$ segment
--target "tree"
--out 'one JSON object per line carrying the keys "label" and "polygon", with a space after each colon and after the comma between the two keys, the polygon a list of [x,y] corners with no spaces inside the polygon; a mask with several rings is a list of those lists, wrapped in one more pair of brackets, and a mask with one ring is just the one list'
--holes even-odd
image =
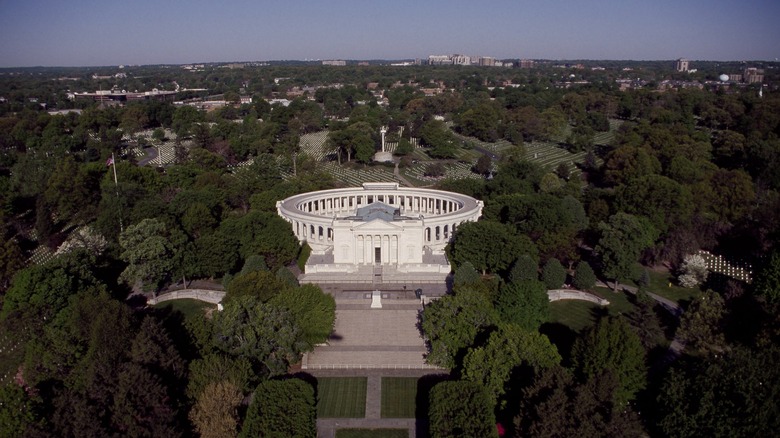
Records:
{"label": "tree", "polygon": [[584,290],[590,289],[594,287],[597,279],[593,270],[589,264],[585,261],[581,261],[577,266],[575,270],[573,281],[574,286],[579,289]]}
{"label": "tree", "polygon": [[521,256],[514,262],[510,271],[508,281],[511,283],[515,283],[528,280],[538,280],[538,261],[534,260],[529,255],[525,254]]}
{"label": "tree", "polygon": [[214,331],[216,347],[229,354],[247,358],[262,372],[258,374],[272,376],[284,374],[291,363],[296,363],[303,348],[300,330],[294,323],[293,316],[285,309],[265,303],[253,296],[241,296],[226,303],[223,310],[214,316]]}
{"label": "tree", "polygon": [[685,257],[681,268],[682,274],[677,278],[681,286],[688,288],[696,287],[705,281],[709,273],[707,269],[706,262],[702,256],[698,254],[692,254]]}
{"label": "tree", "polygon": [[623,319],[617,318],[602,318],[597,324],[576,340],[572,348],[572,364],[585,379],[590,379],[605,371],[613,372],[618,384],[614,394],[614,400],[617,405],[623,406],[629,401],[633,399],[638,391],[645,387],[646,377],[645,352],[640,340]]}
{"label": "tree", "polygon": [[636,305],[633,310],[629,313],[628,318],[632,327],[639,338],[644,348],[649,351],[664,339],[664,333],[654,309],[656,303],[653,299],[640,289],[636,295],[637,300]]}
{"label": "tree", "polygon": [[481,175],[485,176],[489,174],[492,168],[492,163],[493,165],[492,159],[489,155],[485,154],[481,154],[476,163],[473,170],[477,173]]}
{"label": "tree", "polygon": [[246,414],[245,420],[239,438],[247,438],[261,436],[268,436],[313,438],[317,436],[316,423],[316,407],[314,390],[310,384],[300,379],[290,379],[286,380],[272,380],[261,383],[254,392],[254,396]]}
{"label": "tree", "polygon": [[430,434],[432,438],[473,437],[498,437],[492,405],[486,393],[478,384],[467,381],[448,381],[436,384],[431,390],[430,397],[429,417],[430,421]]}
{"label": "tree", "polygon": [[561,357],[556,348],[545,335],[532,330],[527,330],[518,325],[510,324],[501,324],[498,330],[492,332],[486,344],[469,350],[464,359],[462,373],[463,379],[471,381],[478,384],[488,392],[493,406],[497,403],[498,399],[505,394],[505,387],[510,378],[512,371],[522,365],[530,366],[539,369],[550,367],[560,363]]}
{"label": "tree", "polygon": [[239,275],[232,279],[227,288],[227,292],[225,298],[225,303],[242,296],[251,296],[257,298],[259,301],[266,302],[281,293],[285,293],[292,288],[286,283],[278,279],[276,275],[269,271],[253,271],[248,273]]}
{"label": "tree", "polygon": [[519,411],[514,418],[516,436],[566,437],[570,436],[587,437],[609,436],[614,437],[631,437],[644,435],[638,416],[627,406],[618,405],[613,402],[617,382],[611,372],[604,372],[583,382],[577,382],[567,370],[558,365],[541,371],[536,375],[532,384],[524,389]]}
{"label": "tree", "polygon": [[196,399],[208,385],[222,381],[228,382],[235,386],[242,392],[250,392],[255,382],[257,377],[252,369],[252,364],[248,359],[241,357],[235,357],[218,353],[212,353],[204,356],[203,358],[194,360],[190,363],[187,390],[187,395],[192,399]]}
{"label": "tree", "polygon": [[656,403],[659,412],[658,425],[661,435],[672,437],[707,436],[716,437],[747,436],[774,436],[780,425],[780,412],[776,398],[780,388],[780,376],[776,371],[776,364],[780,357],[777,346],[754,351],[741,347],[718,355],[701,358],[688,358],[672,367],[665,376]]}
{"label": "tree", "polygon": [[609,223],[600,223],[599,228],[601,236],[595,251],[601,255],[603,272],[607,277],[615,280],[615,290],[617,290],[618,282],[631,275],[633,266],[637,262],[642,251],[648,247],[652,246],[657,236],[657,232],[647,219],[624,213],[617,213],[609,218]]}
{"label": "tree", "polygon": [[482,279],[480,274],[471,262],[466,261],[465,263],[457,268],[454,273],[453,283],[453,287],[472,285],[480,284]]}
{"label": "tree", "polygon": [[771,253],[766,262],[757,272],[753,287],[756,295],[763,297],[772,304],[780,302],[780,250],[777,249]]}
{"label": "tree", "polygon": [[[460,265],[468,261],[484,273],[488,271],[495,272],[506,269],[521,251],[522,241],[509,227],[496,222],[483,220],[483,221],[465,223],[460,226],[455,234],[451,252],[453,261],[456,265]],[[489,245],[484,244],[489,241]]]}
{"label": "tree", "polygon": [[292,315],[295,323],[301,330],[301,338],[306,344],[306,350],[312,349],[315,345],[325,342],[330,336],[334,328],[336,303],[332,295],[323,292],[317,285],[306,284],[276,295],[271,299],[269,303],[288,310]]}
{"label": "tree", "polygon": [[564,283],[565,283],[567,274],[565,268],[561,265],[560,261],[554,258],[550,258],[545,264],[542,269],[541,277],[547,289],[556,289],[561,288]]}
{"label": "tree", "polygon": [[430,351],[426,358],[429,363],[448,368],[454,368],[465,353],[467,348],[472,345],[480,332],[495,324],[498,320],[496,313],[488,299],[481,293],[469,288],[461,288],[456,295],[447,295],[426,306],[422,314],[422,329],[428,342]]}
{"label": "tree", "polygon": [[237,386],[225,381],[208,384],[198,398],[190,414],[190,418],[201,437],[206,438],[213,438],[236,437],[238,430],[238,407],[243,397]]}
{"label": "tree", "polygon": [[5,384],[0,387],[0,436],[5,437],[19,437],[28,435],[30,426],[36,422],[36,414],[35,410],[37,403],[19,386],[15,384]]}
{"label": "tree", "polygon": [[695,299],[681,317],[677,335],[685,344],[687,348],[700,351],[722,351],[725,347],[725,338],[723,332],[723,319],[726,312],[725,303],[721,295],[709,289],[703,294]]}
{"label": "tree", "polygon": [[139,282],[145,290],[156,290],[169,278],[173,268],[173,249],[167,238],[167,230],[165,225],[157,219],[145,219],[138,224],[129,226],[120,234],[119,241],[123,250],[121,254],[122,259],[129,264],[120,277],[129,284],[134,285]]}
{"label": "tree", "polygon": [[549,301],[545,285],[537,280],[522,280],[518,282],[506,283],[502,285],[496,303],[496,308],[500,314],[502,321],[518,325],[527,330],[536,330],[549,319]]}

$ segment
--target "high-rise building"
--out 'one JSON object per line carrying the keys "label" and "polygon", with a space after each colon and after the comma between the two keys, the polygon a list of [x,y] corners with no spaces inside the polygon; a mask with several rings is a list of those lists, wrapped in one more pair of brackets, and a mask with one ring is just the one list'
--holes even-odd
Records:
{"label": "high-rise building", "polygon": [[533,68],[534,66],[534,61],[530,59],[521,59],[519,64],[520,68]]}
{"label": "high-rise building", "polygon": [[681,58],[677,60],[676,65],[676,70],[679,72],[688,72],[689,70],[689,61],[686,59]]}

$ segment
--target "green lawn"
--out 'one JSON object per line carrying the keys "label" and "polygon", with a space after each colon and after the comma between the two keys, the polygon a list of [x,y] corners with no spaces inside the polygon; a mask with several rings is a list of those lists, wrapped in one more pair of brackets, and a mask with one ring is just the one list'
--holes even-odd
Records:
{"label": "green lawn", "polygon": [[367,381],[367,377],[334,377],[332,378],[320,378],[317,385],[318,397],[317,414],[319,418],[365,418],[365,408]]}
{"label": "green lawn", "polygon": [[209,309],[216,309],[216,305],[193,299],[182,299],[178,300],[173,300],[160,303],[154,306],[154,307],[162,309],[163,308],[169,308],[175,311],[181,312],[188,319],[203,313]]}
{"label": "green lawn", "polygon": [[[667,270],[659,271],[648,269],[650,280],[648,287],[648,291],[679,303],[683,301],[691,301],[696,297],[700,295],[701,291],[697,288],[684,288],[676,285],[676,279]],[[636,281],[630,284],[636,286]]]}
{"label": "green lawn", "polygon": [[382,387],[381,400],[381,418],[414,418],[416,410],[416,399],[418,380],[417,378],[383,377],[381,383]]}
{"label": "green lawn", "polygon": [[409,438],[408,430],[404,429],[338,429],[335,434],[336,438]]}
{"label": "green lawn", "polygon": [[550,322],[562,324],[577,332],[594,324],[596,319],[596,312],[600,310],[601,306],[589,302],[577,300],[562,300],[550,303]]}
{"label": "green lawn", "polygon": [[608,306],[603,307],[591,302],[576,300],[562,300],[550,303],[550,322],[562,324],[577,332],[594,324],[600,314],[606,311],[610,315],[626,314],[632,312],[634,305],[626,293],[616,293],[606,289],[598,289],[598,294],[610,302]]}

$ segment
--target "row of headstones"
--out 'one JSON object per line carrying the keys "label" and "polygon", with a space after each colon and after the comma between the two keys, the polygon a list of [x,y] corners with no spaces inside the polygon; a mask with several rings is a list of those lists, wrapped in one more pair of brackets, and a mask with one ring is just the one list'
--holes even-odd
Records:
{"label": "row of headstones", "polygon": [[710,271],[722,274],[741,280],[748,282],[752,281],[752,266],[748,264],[741,266],[736,266],[730,263],[722,256],[713,254],[707,251],[701,250],[698,253],[704,257],[707,267]]}

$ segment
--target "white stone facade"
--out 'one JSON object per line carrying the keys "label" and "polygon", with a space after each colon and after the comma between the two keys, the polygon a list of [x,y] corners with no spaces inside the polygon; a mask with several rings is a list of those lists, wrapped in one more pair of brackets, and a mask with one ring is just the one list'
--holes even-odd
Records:
{"label": "white stone facade", "polygon": [[306,266],[306,274],[319,273],[357,273],[366,267],[389,268],[384,273],[403,274],[428,273],[447,274],[450,268],[444,255],[444,249],[458,226],[464,222],[477,220],[481,215],[483,203],[467,195],[437,190],[399,187],[397,183],[364,183],[362,187],[318,191],[293,196],[277,203],[278,214],[289,222],[297,238],[311,247],[312,254]]}

